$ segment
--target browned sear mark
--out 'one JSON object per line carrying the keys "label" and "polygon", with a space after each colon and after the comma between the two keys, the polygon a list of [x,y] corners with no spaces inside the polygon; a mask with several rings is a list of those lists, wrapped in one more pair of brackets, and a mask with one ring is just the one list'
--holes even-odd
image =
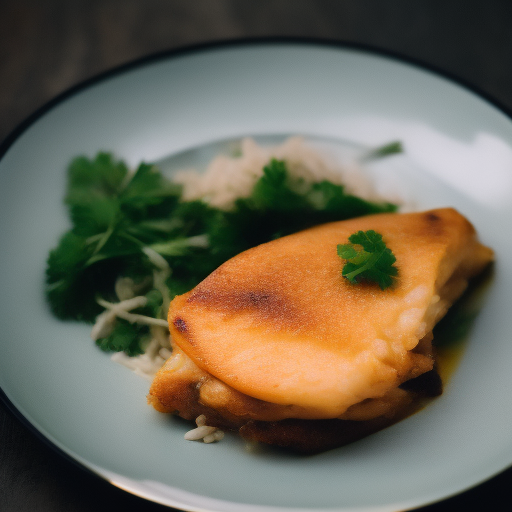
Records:
{"label": "browned sear mark", "polygon": [[432,212],[428,212],[425,214],[425,218],[430,222],[436,222],[441,220],[441,218],[436,214]]}
{"label": "browned sear mark", "polygon": [[173,322],[174,325],[179,332],[183,333],[187,333],[188,329],[187,328],[186,322],[181,318],[180,317],[176,317]]}

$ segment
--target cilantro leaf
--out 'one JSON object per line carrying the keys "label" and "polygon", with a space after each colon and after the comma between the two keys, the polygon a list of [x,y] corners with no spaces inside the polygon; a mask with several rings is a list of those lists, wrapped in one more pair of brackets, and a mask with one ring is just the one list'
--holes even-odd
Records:
{"label": "cilantro leaf", "polygon": [[364,281],[376,282],[382,290],[386,289],[393,284],[394,280],[398,274],[398,269],[394,265],[396,258],[392,252],[386,245],[381,234],[371,230],[367,231],[359,231],[349,237],[349,244],[339,244],[337,247],[337,252],[340,257],[347,261],[342,270],[342,276],[354,284]]}
{"label": "cilantro leaf", "polygon": [[172,213],[178,202],[181,191],[181,187],[172,183],[163,176],[154,165],[141,163],[127,184],[119,191],[118,196],[122,214],[126,216],[131,223],[165,218]]}
{"label": "cilantro leaf", "polygon": [[73,224],[73,232],[78,235],[88,237],[105,232],[114,224],[119,213],[118,205],[110,199],[106,198],[95,198],[87,202],[80,202],[69,206],[71,220]]}
{"label": "cilantro leaf", "polygon": [[317,183],[308,183],[301,179],[291,176],[284,161],[273,159],[264,167],[262,177],[256,182],[250,196],[236,200],[234,209],[226,214],[226,219],[233,238],[246,240],[249,247],[320,224],[375,213],[396,211],[396,205],[386,202],[380,203],[367,201],[346,192],[343,186],[324,181]]}
{"label": "cilantro leaf", "polygon": [[124,163],[116,160],[109,153],[99,153],[95,158],[77,157],[69,165],[67,175],[67,188],[65,199],[71,222],[71,229],[61,237],[57,246],[49,253],[46,272],[46,294],[53,312],[59,318],[92,322],[101,309],[96,302],[96,295],[115,300],[114,288],[117,277],[128,276],[141,280],[147,276],[152,276],[152,270],[141,250],[146,244],[165,241],[175,227],[169,226],[169,220],[179,201],[181,189],[164,178],[153,166],[142,163],[132,175]]}
{"label": "cilantro leaf", "polygon": [[94,249],[92,245],[87,243],[86,239],[70,231],[62,236],[57,246],[50,253],[47,261],[46,278],[46,293],[52,312],[60,319],[73,319],[90,322],[100,313],[102,308],[96,303],[95,298],[97,294],[109,296],[114,287],[117,266],[115,260],[106,260],[94,265],[88,265],[88,261],[91,257]]}
{"label": "cilantro leaf", "polygon": [[67,190],[65,198],[65,203],[69,205],[83,204],[87,204],[97,199],[106,199],[114,197],[117,195],[129,172],[127,166],[122,162],[116,162],[111,154],[100,152],[92,161],[84,156],[77,157],[70,164],[68,168],[67,179]]}
{"label": "cilantro leaf", "polygon": [[123,351],[130,356],[135,356],[143,353],[144,342],[149,338],[149,329],[147,325],[141,325],[134,323],[133,324],[123,319],[117,319],[116,324],[109,336],[96,340],[96,344],[104,351],[109,352],[118,352]]}

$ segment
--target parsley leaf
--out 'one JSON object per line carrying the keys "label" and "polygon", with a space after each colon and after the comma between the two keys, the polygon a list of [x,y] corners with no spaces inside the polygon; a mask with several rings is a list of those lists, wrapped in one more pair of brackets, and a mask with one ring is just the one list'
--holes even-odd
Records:
{"label": "parsley leaf", "polygon": [[383,290],[392,285],[398,273],[398,269],[394,265],[396,258],[392,252],[386,245],[381,234],[372,230],[366,231],[359,231],[349,237],[349,244],[339,244],[337,247],[337,252],[339,256],[347,261],[342,270],[342,275],[352,283],[356,284],[362,281],[369,281],[376,282],[380,287]]}

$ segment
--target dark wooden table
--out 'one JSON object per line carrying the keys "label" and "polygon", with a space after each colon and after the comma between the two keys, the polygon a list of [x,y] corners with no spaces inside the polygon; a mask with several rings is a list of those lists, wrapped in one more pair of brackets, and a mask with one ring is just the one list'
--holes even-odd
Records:
{"label": "dark wooden table", "polygon": [[[197,43],[234,38],[280,36],[316,37],[368,44],[414,58],[458,78],[493,98],[505,108],[512,112],[512,1],[506,0],[148,0],[0,0],[0,140],[4,139],[26,116],[62,91],[105,70],[151,53]],[[25,426],[2,404],[0,408],[0,511],[75,512],[118,510],[148,512],[170,510],[126,493],[90,474],[56,453]],[[508,490],[512,482],[512,470],[508,470],[485,483],[460,495],[420,510],[432,512],[467,510],[472,506],[485,510],[512,510],[512,499]]]}

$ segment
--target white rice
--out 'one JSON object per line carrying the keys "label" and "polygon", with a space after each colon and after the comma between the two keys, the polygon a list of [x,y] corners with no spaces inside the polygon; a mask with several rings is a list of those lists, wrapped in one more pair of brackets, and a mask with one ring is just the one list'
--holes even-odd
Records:
{"label": "white rice", "polygon": [[203,199],[213,206],[224,209],[231,207],[237,198],[249,196],[255,183],[263,175],[263,168],[273,158],[285,161],[291,175],[310,183],[328,180],[335,184],[343,184],[349,192],[367,199],[377,199],[372,183],[367,179],[356,161],[346,162],[342,168],[336,159],[320,152],[310,145],[301,137],[291,137],[281,145],[270,147],[259,146],[251,137],[242,140],[239,156],[220,155],[213,159],[203,173],[190,169],[177,172],[172,180],[184,186],[183,195],[185,200]]}
{"label": "white rice", "polygon": [[203,415],[201,415],[196,418],[196,423],[197,427],[187,432],[184,436],[185,440],[196,441],[202,440],[206,445],[213,442],[220,441],[224,436],[224,432],[216,427],[208,426],[206,424],[206,417]]}

